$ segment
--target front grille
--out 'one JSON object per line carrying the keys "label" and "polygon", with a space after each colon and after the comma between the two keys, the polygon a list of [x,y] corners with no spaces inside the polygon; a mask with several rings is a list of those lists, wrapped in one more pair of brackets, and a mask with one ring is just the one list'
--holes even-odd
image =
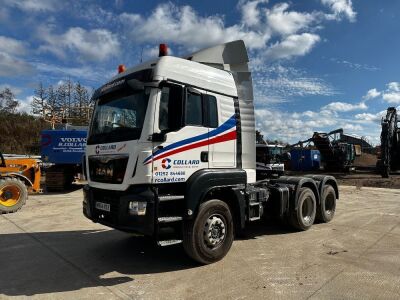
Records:
{"label": "front grille", "polygon": [[124,178],[129,156],[115,156],[111,155],[107,156],[89,156],[89,170],[90,180],[103,183],[111,183],[118,184],[122,183]]}

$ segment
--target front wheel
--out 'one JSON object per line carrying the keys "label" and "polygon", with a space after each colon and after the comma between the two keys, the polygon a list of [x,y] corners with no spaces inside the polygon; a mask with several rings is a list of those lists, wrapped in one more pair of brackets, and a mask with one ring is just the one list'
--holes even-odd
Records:
{"label": "front wheel", "polygon": [[234,236],[233,218],[228,205],[224,202],[219,200],[210,200],[201,204],[196,218],[185,222],[184,226],[183,245],[186,252],[191,258],[203,264],[209,264],[221,260],[229,251],[233,242]]}
{"label": "front wheel", "polygon": [[0,214],[5,213],[10,213],[15,212],[22,208],[22,207],[26,202],[28,195],[27,187],[23,182],[16,178],[10,178],[6,178],[0,179]]}
{"label": "front wheel", "polygon": [[300,188],[300,191],[298,201],[298,205],[297,209],[291,207],[290,216],[290,223],[295,229],[304,231],[309,229],[313,224],[315,219],[316,213],[316,199],[315,195],[311,189],[307,187]]}

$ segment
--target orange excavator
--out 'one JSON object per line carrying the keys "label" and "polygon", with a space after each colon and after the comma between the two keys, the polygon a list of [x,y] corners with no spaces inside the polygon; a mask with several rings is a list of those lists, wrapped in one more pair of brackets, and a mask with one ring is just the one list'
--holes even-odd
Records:
{"label": "orange excavator", "polygon": [[25,204],[28,197],[28,193],[36,193],[40,192],[40,182],[41,174],[39,160],[32,158],[24,158],[14,157],[5,159],[1,152],[0,154],[0,214],[16,212]]}

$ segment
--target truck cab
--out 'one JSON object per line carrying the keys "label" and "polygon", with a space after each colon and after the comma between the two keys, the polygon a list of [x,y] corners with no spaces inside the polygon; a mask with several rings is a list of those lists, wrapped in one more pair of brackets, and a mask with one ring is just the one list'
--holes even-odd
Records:
{"label": "truck cab", "polygon": [[183,58],[166,56],[164,44],[160,48],[160,58],[126,70],[122,68],[119,74],[95,92],[93,99],[96,103],[88,135],[84,167],[88,183],[84,189],[83,213],[87,218],[113,228],[151,236],[161,247],[182,242],[188,255],[200,263],[211,263],[224,257],[231,247],[235,232],[241,231],[248,222],[259,220],[267,207],[267,201],[270,209],[283,217],[289,213],[289,206],[297,212],[299,199],[310,202],[308,215],[294,223],[300,230],[308,229],[314,221],[322,189],[329,185],[329,196],[335,203],[338,194],[335,178],[287,178],[272,182],[256,182],[256,162],[255,127],[251,73],[248,68],[248,55],[243,41],[235,41],[199,51]]}
{"label": "truck cab", "polygon": [[268,178],[278,177],[284,175],[284,161],[285,159],[284,148],[282,145],[262,144],[256,144],[256,175],[257,180],[260,180]]}

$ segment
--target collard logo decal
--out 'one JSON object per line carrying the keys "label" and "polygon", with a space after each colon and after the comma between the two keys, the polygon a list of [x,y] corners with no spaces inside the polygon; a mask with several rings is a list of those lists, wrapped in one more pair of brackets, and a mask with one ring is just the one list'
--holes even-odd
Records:
{"label": "collard logo decal", "polygon": [[167,158],[162,160],[162,164],[161,164],[163,169],[170,169],[171,167],[171,159]]}
{"label": "collard logo decal", "polygon": [[200,160],[183,160],[175,159],[173,160],[169,158],[165,158],[161,160],[161,166],[163,171],[157,171],[159,166],[154,166],[153,171],[154,178],[154,182],[159,183],[186,182],[187,171],[184,169],[189,169],[198,168],[200,164]]}
{"label": "collard logo decal", "polygon": [[114,153],[116,151],[117,147],[117,145],[115,144],[112,144],[108,145],[97,145],[95,149],[96,154],[103,153]]}

